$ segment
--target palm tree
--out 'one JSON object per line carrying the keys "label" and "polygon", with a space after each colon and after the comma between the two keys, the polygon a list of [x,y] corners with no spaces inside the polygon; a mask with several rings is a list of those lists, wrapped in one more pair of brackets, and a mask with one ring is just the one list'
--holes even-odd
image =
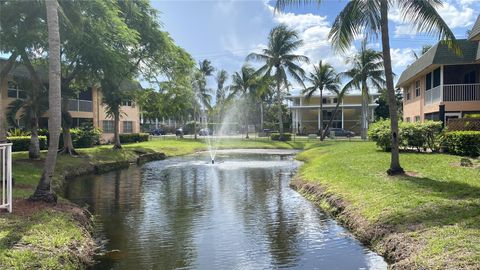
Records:
{"label": "palm tree", "polygon": [[308,63],[308,59],[306,56],[293,54],[293,52],[303,44],[303,41],[298,38],[298,34],[295,30],[289,29],[286,25],[282,24],[273,28],[269,35],[267,48],[262,50],[262,53],[252,53],[247,56],[247,60],[251,60],[260,61],[264,63],[257,71],[257,74],[265,76],[273,76],[276,83],[276,101],[279,108],[277,113],[279,123],[280,139],[283,139],[283,135],[284,131],[281,106],[283,100],[282,91],[282,87],[288,91],[289,85],[287,74],[289,75],[302,86],[304,87],[303,79],[305,76],[305,71],[297,64],[304,63]]}
{"label": "palm tree", "polygon": [[19,87],[25,92],[25,99],[17,99],[11,102],[7,110],[7,119],[11,126],[18,127],[16,119],[19,112],[21,112],[20,117],[20,121],[30,130],[31,134],[29,149],[29,159],[36,159],[40,158],[40,148],[38,135],[39,121],[40,117],[48,110],[48,99],[46,91],[44,87],[38,87],[34,86],[26,80],[17,80]]}
{"label": "palm tree", "polygon": [[325,131],[322,135],[321,133],[321,141],[322,139],[323,141],[327,134],[327,132],[332,124],[334,119],[335,119],[339,108],[339,106],[342,102],[343,99],[345,95],[349,90],[351,88],[347,87],[343,87],[340,91],[337,86],[337,88],[331,90],[332,92],[336,94],[337,102],[336,106],[333,112],[329,121],[326,126]]}
{"label": "palm tree", "polygon": [[[387,172],[392,175],[405,173],[400,164],[399,153],[398,119],[391,59],[389,35],[388,14],[389,8],[396,4],[402,15],[404,20],[411,23],[419,32],[438,33],[440,38],[444,38],[446,43],[458,53],[459,51],[458,45],[454,44],[455,37],[453,33],[437,11],[443,4],[442,0],[421,1],[415,0],[393,0],[389,1],[383,0],[350,0],[335,20],[330,32],[329,37],[332,41],[334,47],[344,51],[348,49],[356,37],[360,34],[368,33],[370,37],[377,37],[379,32],[381,35],[382,47],[389,106],[389,111],[391,122],[391,138],[392,142],[390,167]],[[289,4],[314,2],[321,3],[323,0],[277,0],[276,9],[283,9]]]}
{"label": "palm tree", "polygon": [[366,48],[366,39],[362,43],[360,51],[354,56],[346,60],[354,66],[351,69],[341,74],[343,77],[347,77],[351,79],[346,85],[349,89],[360,89],[362,97],[361,120],[361,135],[362,139],[366,139],[367,135],[369,114],[368,109],[368,105],[370,102],[370,97],[369,86],[373,86],[379,91],[385,87],[385,73],[383,65],[383,61],[382,53],[374,50]]}
{"label": "palm tree", "polygon": [[44,169],[40,180],[33,195],[28,199],[35,201],[39,200],[52,203],[57,201],[57,198],[51,187],[51,184],[56,164],[60,129],[61,127],[61,79],[60,74],[61,70],[60,63],[60,39],[58,17],[58,2],[55,0],[46,0],[46,8],[48,31],[48,36],[49,50],[48,54],[49,58],[49,115],[48,128],[50,137],[48,151],[45,161]]}
{"label": "palm tree", "polygon": [[[247,65],[243,65],[240,72],[235,72],[232,76],[232,82],[231,89],[236,93],[242,92],[245,101],[250,101],[254,95],[254,90],[256,81],[255,70],[251,67]],[[248,109],[243,112],[245,117],[246,135],[246,139],[249,139],[248,126],[249,114]]]}
{"label": "palm tree", "polygon": [[224,86],[228,78],[228,73],[224,70],[220,70],[217,74],[215,78],[217,83],[216,98],[216,103],[217,117],[216,117],[219,122],[221,122],[224,111],[226,98],[228,89],[229,88]]}
{"label": "palm tree", "polygon": [[322,141],[324,137],[323,134],[323,90],[328,90],[334,92],[339,89],[339,81],[338,76],[334,68],[330,64],[326,63],[322,63],[322,60],[320,60],[318,66],[314,66],[314,71],[307,76],[307,80],[313,85],[307,88],[302,91],[302,94],[306,94],[306,98],[310,99],[313,94],[318,90],[320,94],[320,109],[319,130],[320,138]]}
{"label": "palm tree", "polygon": [[196,130],[197,130],[196,124],[197,116],[197,106],[199,105],[205,107],[210,107],[211,97],[209,93],[210,92],[207,86],[207,77],[212,75],[215,69],[211,64],[209,60],[205,59],[205,60],[199,62],[198,70],[194,70],[193,80],[194,100],[194,139],[197,139],[197,134]]}

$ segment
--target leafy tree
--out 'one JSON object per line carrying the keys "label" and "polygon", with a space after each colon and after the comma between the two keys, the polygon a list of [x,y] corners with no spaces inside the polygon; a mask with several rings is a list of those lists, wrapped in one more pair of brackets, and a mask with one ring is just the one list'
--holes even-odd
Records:
{"label": "leafy tree", "polygon": [[19,89],[23,89],[26,98],[21,99],[17,99],[11,102],[7,110],[7,118],[10,125],[18,128],[17,121],[16,121],[18,113],[20,113],[20,120],[27,129],[31,131],[31,136],[29,148],[29,159],[36,159],[40,158],[40,148],[38,135],[39,121],[40,117],[48,110],[48,94],[45,88],[32,87],[31,81],[20,78],[16,80],[18,84]]}
{"label": "leafy tree", "polygon": [[385,87],[385,75],[382,58],[382,53],[375,51],[376,50],[366,48],[366,39],[362,43],[360,51],[354,56],[348,59],[348,63],[352,64],[352,68],[341,75],[350,79],[345,86],[351,89],[360,89],[362,97],[361,122],[362,123],[361,134],[362,139],[366,139],[368,130],[369,115],[368,106],[371,102],[370,93],[370,85],[380,90]]}
{"label": "leafy tree", "polygon": [[[449,45],[458,53],[460,49],[455,42],[455,36],[448,26],[438,13],[437,9],[443,4],[442,0],[423,1],[411,0],[395,0],[390,1],[380,0],[351,0],[347,4],[334,21],[329,36],[332,41],[334,47],[344,51],[349,48],[354,39],[360,34],[366,34],[370,37],[378,37],[379,32],[381,36],[382,47],[386,81],[388,92],[389,111],[391,123],[391,137],[392,143],[390,167],[387,172],[391,175],[400,174],[404,173],[399,161],[399,143],[397,107],[394,88],[391,55],[390,49],[388,15],[389,9],[395,6],[400,10],[404,20],[411,23],[419,32],[438,33],[440,38],[444,38]],[[321,0],[277,0],[276,5],[276,9],[284,9],[286,5],[312,2],[321,3]]]}
{"label": "leafy tree", "polygon": [[416,59],[418,60],[419,59],[421,55],[425,54],[432,46],[433,45],[423,45],[421,50],[420,53],[422,54],[418,55],[415,51],[412,51],[415,58]]}
{"label": "leafy tree", "polygon": [[323,63],[321,59],[316,67],[314,64],[314,72],[311,72],[307,77],[307,81],[310,82],[311,86],[303,90],[302,93],[305,94],[307,99],[310,99],[313,94],[318,90],[320,94],[320,117],[319,122],[320,130],[320,139],[323,140],[324,139],[323,132],[323,91],[326,90],[333,92],[338,91],[339,87],[339,80],[338,75],[333,67],[327,63]]}
{"label": "leafy tree", "polygon": [[[388,102],[387,91],[384,87],[384,89],[380,90],[380,95],[378,99],[374,102],[379,105],[375,108],[375,120],[377,121],[381,119],[385,119],[389,118],[389,107]],[[398,88],[396,91],[396,97],[398,113],[400,119],[403,113],[403,97],[401,92]]]}
{"label": "leafy tree", "polygon": [[210,105],[211,100],[210,89],[207,88],[207,77],[211,76],[215,70],[210,61],[206,59],[199,62],[198,65],[198,69],[193,71],[192,79],[193,85],[194,97],[193,101],[194,115],[194,124],[193,122],[194,128],[194,139],[197,139],[197,129],[198,107],[208,108],[212,107]]}
{"label": "leafy tree", "polygon": [[349,88],[348,87],[344,87],[340,90],[337,88],[332,90],[336,95],[337,101],[338,101],[333,112],[329,121],[326,126],[325,131],[319,136],[321,136],[321,140],[324,140],[327,135],[327,133],[335,118],[338,112],[339,106],[342,102],[343,99],[345,95],[349,90]]}
{"label": "leafy tree", "polygon": [[48,53],[49,59],[49,89],[48,93],[49,107],[49,117],[48,126],[50,139],[49,140],[49,145],[43,172],[40,180],[33,195],[30,196],[29,200],[51,202],[56,202],[57,198],[51,187],[51,184],[55,169],[58,148],[59,136],[61,124],[61,110],[60,106],[61,100],[61,79],[60,75],[61,71],[60,56],[60,36],[58,16],[58,2],[55,0],[47,0],[45,3],[47,15],[48,35],[48,39],[49,49]]}
{"label": "leafy tree", "polygon": [[252,53],[247,56],[247,60],[253,60],[265,63],[255,72],[260,75],[274,77],[276,85],[277,104],[279,109],[277,113],[279,124],[280,139],[282,139],[284,131],[283,122],[283,116],[280,105],[283,101],[283,97],[282,88],[288,92],[289,85],[287,73],[298,83],[304,87],[303,79],[305,76],[305,71],[297,64],[304,63],[308,63],[308,59],[306,56],[293,54],[294,51],[301,46],[303,42],[298,37],[298,33],[294,30],[290,29],[285,25],[281,24],[273,28],[269,35],[267,48],[262,50],[262,53]]}

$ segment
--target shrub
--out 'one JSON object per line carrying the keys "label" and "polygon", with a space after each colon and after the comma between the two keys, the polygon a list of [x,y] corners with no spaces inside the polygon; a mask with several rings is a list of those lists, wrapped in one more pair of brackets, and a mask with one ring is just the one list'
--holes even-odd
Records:
{"label": "shrub", "polygon": [[[423,123],[415,122],[416,123],[403,122],[399,122],[399,145],[405,149],[414,148],[420,151],[423,149],[430,149],[433,151],[438,151],[441,145],[442,131],[442,122],[436,121],[427,121]],[[386,119],[375,122],[371,125],[368,132],[369,138],[374,141],[375,141],[378,147],[385,151],[390,151],[391,147],[390,119]]]}
{"label": "shrub", "polygon": [[75,148],[87,148],[95,146],[93,145],[98,145],[100,142],[101,129],[95,128],[90,124],[87,124],[85,125],[80,126],[80,128],[71,129],[72,137],[72,141]]}
{"label": "shrub", "polygon": [[480,131],[453,131],[451,132],[446,132],[444,136],[443,145],[446,151],[452,154],[466,156],[480,156]]}
{"label": "shrub", "polygon": [[480,113],[475,114],[473,113],[471,114],[466,114],[465,113],[464,118],[480,118]]}
{"label": "shrub", "polygon": [[129,134],[120,134],[120,141],[123,143],[131,143],[147,141],[149,140],[149,134],[147,133],[131,133]]}
{"label": "shrub", "polygon": [[391,139],[390,122],[389,118],[384,120],[380,120],[371,124],[369,128],[368,133],[369,138],[375,142],[378,147],[385,151],[390,151],[391,147]]}
{"label": "shrub", "polygon": [[271,140],[280,141],[291,141],[291,133],[285,133],[283,134],[283,138],[280,138],[280,134],[278,133],[272,133],[270,136]]}
{"label": "shrub", "polygon": [[[18,128],[14,128],[7,131],[7,136],[10,137],[30,136],[31,134],[31,132],[26,130],[23,130]],[[41,135],[43,134],[38,134]]]}
{"label": "shrub", "polygon": [[[7,140],[13,144],[12,149],[12,151],[16,152],[19,151],[28,151],[29,149],[30,141],[31,137],[29,136],[16,136],[14,137],[7,137]],[[38,136],[39,140],[40,149],[43,150],[47,149],[47,140],[46,136]]]}

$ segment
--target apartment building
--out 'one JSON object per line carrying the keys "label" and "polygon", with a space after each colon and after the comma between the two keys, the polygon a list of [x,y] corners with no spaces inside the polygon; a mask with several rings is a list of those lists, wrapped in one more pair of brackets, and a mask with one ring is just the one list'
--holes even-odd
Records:
{"label": "apartment building", "polygon": [[[77,98],[68,100],[68,109],[73,119],[72,127],[77,127],[86,122],[91,123],[93,126],[102,129],[101,140],[104,144],[113,141],[114,123],[112,118],[107,115],[106,110],[102,102],[102,93],[99,85],[93,85],[79,93]],[[20,85],[17,80],[30,80],[29,73],[23,65],[19,64],[15,64],[5,80],[0,87],[2,99],[0,103],[6,114],[8,106],[16,99],[23,99],[27,97],[25,89],[21,89]],[[125,100],[121,109],[122,112],[120,122],[120,133],[136,133],[140,132],[140,110],[133,100]],[[48,111],[40,120],[39,126],[47,128],[48,118]],[[46,72],[39,72],[41,78],[48,78]],[[0,68],[5,62],[5,60],[0,59]],[[20,116],[20,112],[17,116],[17,121]],[[141,87],[139,84],[134,87]]]}
{"label": "apartment building", "polygon": [[[320,95],[312,95],[309,99],[302,95],[293,95],[288,97],[290,110],[292,115],[292,131],[296,133],[310,134],[317,133],[320,128],[320,117],[323,115],[323,129],[331,118],[338,102],[342,102],[332,123],[332,128],[343,128],[354,132],[359,135],[361,131],[361,118],[362,98],[360,94],[353,94],[347,95],[340,101],[334,95],[324,94],[322,98],[322,106],[323,114],[320,111]],[[371,102],[368,104],[369,118],[370,123],[374,118],[374,109],[379,105],[372,101],[379,95],[377,94],[370,94]]]}
{"label": "apartment building", "polygon": [[435,120],[447,123],[450,118],[462,118],[465,114],[480,113],[480,15],[470,33],[469,39],[457,40],[462,53],[457,54],[444,43],[439,42],[413,63],[402,73],[397,83],[397,87],[402,88],[404,97],[403,108],[403,120],[409,122],[415,121],[420,122],[427,120]]}

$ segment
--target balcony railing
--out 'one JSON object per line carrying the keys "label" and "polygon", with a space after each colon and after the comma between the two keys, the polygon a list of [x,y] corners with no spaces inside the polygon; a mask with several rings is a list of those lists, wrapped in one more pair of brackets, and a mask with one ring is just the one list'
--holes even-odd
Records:
{"label": "balcony railing", "polygon": [[456,84],[444,85],[443,100],[448,102],[455,101],[480,101],[480,83],[478,84]]}
{"label": "balcony railing", "polygon": [[69,111],[88,112],[93,112],[93,108],[92,101],[85,100],[71,99],[69,100],[68,109]]}
{"label": "balcony railing", "polygon": [[438,103],[442,101],[447,102],[455,102],[476,101],[480,101],[480,83],[476,84],[455,84],[443,85],[443,88],[441,85],[425,91],[425,98],[424,102],[426,106],[427,105]]}

